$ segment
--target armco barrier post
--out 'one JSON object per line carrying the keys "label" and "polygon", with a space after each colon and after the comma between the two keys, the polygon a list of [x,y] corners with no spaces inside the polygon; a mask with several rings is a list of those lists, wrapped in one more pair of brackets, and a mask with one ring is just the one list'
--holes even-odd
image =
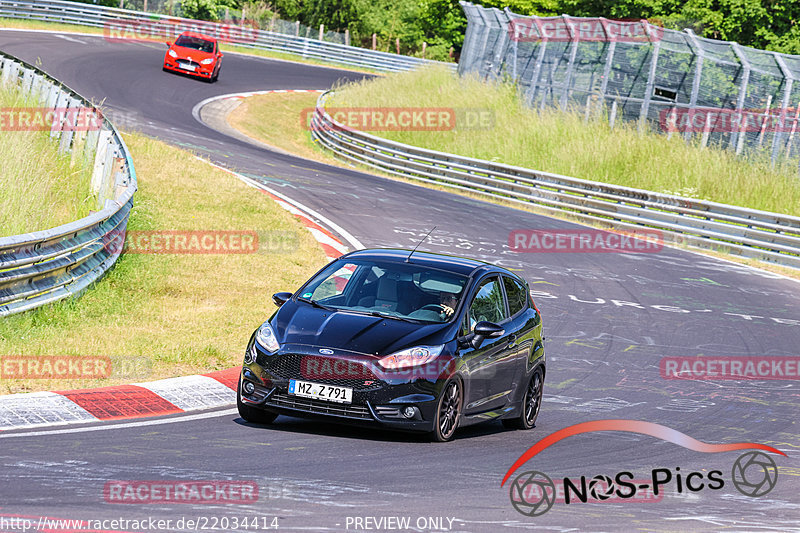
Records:
{"label": "armco barrier post", "polygon": [[26,96],[30,94],[32,88],[33,78],[33,69],[24,69],[23,74],[21,88],[22,93],[26,95]]}
{"label": "armco barrier post", "polygon": [[99,133],[96,146],[92,177],[91,180],[91,192],[99,196],[103,182],[107,158],[107,154],[110,150],[111,136],[111,131],[103,127]]}
{"label": "armco barrier post", "polygon": [[[59,95],[54,106],[51,106],[57,109],[64,109],[67,105],[68,99],[69,101],[69,96],[66,91],[60,91]],[[51,137],[53,138],[60,139],[62,132],[61,124],[54,122],[54,123],[51,129]]]}

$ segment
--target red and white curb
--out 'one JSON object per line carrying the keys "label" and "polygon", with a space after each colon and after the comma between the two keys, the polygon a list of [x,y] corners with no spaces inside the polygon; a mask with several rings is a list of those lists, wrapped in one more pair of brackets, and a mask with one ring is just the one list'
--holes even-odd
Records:
{"label": "red and white curb", "polygon": [[29,428],[111,420],[117,420],[166,415],[233,405],[235,401],[239,367],[200,375],[172,378],[150,382],[71,391],[25,393],[0,396],[0,430]]}
{"label": "red and white curb", "polygon": [[[240,368],[235,368],[199,375],[171,378],[150,382],[71,391],[24,393],[0,396],[0,430],[23,429],[101,421],[131,419],[167,415],[230,406],[236,402],[236,389]],[[342,236],[353,250],[365,248],[354,236],[319,213],[257,181],[210,162],[204,161],[233,175],[247,184],[267,194],[283,208],[295,215],[317,240],[330,261],[347,252],[348,248],[334,233]]]}

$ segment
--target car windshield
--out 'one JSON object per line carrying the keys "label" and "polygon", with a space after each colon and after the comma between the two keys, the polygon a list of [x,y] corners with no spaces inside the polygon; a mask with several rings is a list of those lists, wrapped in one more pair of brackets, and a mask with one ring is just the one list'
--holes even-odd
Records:
{"label": "car windshield", "polygon": [[214,53],[214,43],[210,41],[201,38],[183,35],[176,40],[175,45],[178,46],[202,51],[208,53]]}
{"label": "car windshield", "polygon": [[343,310],[418,322],[442,323],[450,321],[454,316],[469,278],[464,276],[409,263],[376,262],[361,260],[335,261],[306,285],[299,294],[300,299],[332,309]]}

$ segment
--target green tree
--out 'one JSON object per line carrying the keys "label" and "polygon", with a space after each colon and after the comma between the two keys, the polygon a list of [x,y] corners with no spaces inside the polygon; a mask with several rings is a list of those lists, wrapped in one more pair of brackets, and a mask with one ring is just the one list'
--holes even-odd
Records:
{"label": "green tree", "polygon": [[182,13],[184,17],[193,19],[202,20],[215,21],[219,20],[219,9],[221,6],[214,0],[181,0]]}

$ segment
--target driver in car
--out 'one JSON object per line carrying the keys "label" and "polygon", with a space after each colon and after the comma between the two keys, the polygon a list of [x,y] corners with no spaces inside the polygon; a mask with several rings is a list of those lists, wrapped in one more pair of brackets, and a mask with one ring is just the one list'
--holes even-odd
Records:
{"label": "driver in car", "polygon": [[458,303],[458,300],[455,294],[446,292],[440,292],[440,307],[442,308],[442,312],[439,314],[445,315],[442,317],[446,320],[450,318],[455,313],[455,309]]}

